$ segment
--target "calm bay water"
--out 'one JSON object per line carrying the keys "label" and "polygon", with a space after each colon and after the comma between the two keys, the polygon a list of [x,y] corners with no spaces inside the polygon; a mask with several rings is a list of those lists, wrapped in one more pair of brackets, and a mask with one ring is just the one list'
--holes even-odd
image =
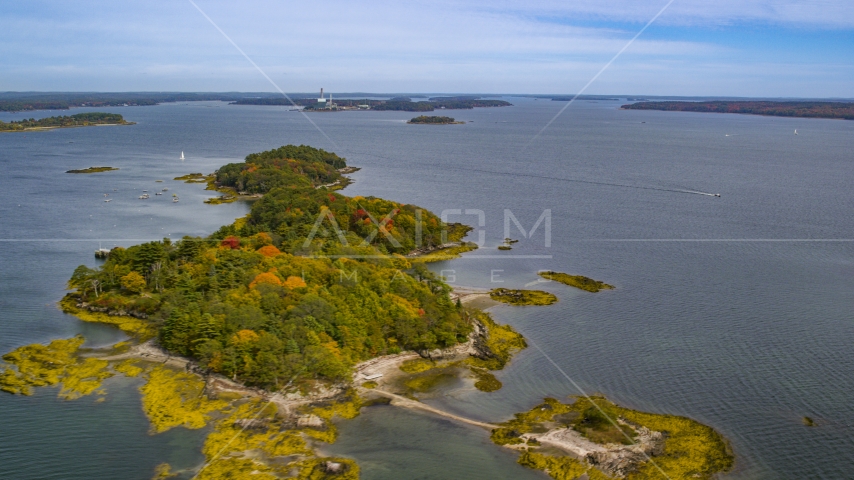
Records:
{"label": "calm bay water", "polygon": [[[486,245],[462,259],[433,266],[461,285],[518,287],[537,280],[540,268],[583,274],[618,286],[614,291],[590,294],[550,283],[537,286],[557,294],[561,302],[549,307],[494,307],[493,316],[518,328],[534,344],[498,375],[505,388],[488,394],[461,387],[428,401],[479,420],[500,421],[548,396],[560,398],[579,393],[543,355],[549,355],[586,393],[601,392],[622,405],[651,411],[686,415],[713,426],[730,439],[737,457],[736,470],[725,478],[845,478],[854,469],[854,357],[850,341],[854,338],[854,244],[791,239],[854,239],[852,154],[854,122],[666,112],[619,111],[620,102],[577,102],[531,145],[526,144],[564,103],[510,97],[514,107],[451,112],[456,119],[473,122],[455,126],[406,126],[406,112],[350,112],[311,115],[336,143],[334,147],[298,113],[275,107],[235,107],[216,102],[113,109],[138,125],[0,135],[2,246],[0,253],[0,351],[82,333],[95,345],[112,343],[123,337],[111,328],[79,322],[55,309],[69,275],[78,264],[96,265],[92,250],[165,237],[207,234],[248,211],[246,204],[204,205],[203,187],[170,180],[188,172],[207,172],[250,153],[290,143],[304,143],[340,153],[361,169],[345,194],[381,196],[431,209],[471,211],[448,217],[478,227],[477,209],[483,212]],[[179,430],[151,437],[140,407],[136,380],[111,379],[106,402],[57,400],[55,390],[42,390],[32,397],[0,396],[0,478],[150,478],[156,464],[166,461],[181,469],[198,464],[203,432]],[[389,407],[373,407],[354,421],[340,423],[341,440],[327,450],[358,459],[366,478],[544,478],[541,474],[515,466],[513,455],[492,445],[484,432]],[[495,250],[504,237],[505,208],[529,231],[546,209],[551,211],[551,244],[545,245],[544,224],[527,240],[510,221],[510,237],[522,239],[509,253]],[[65,169],[112,165],[121,170],[92,175],[68,175]],[[145,202],[135,197],[163,188],[170,191]],[[800,423],[805,414],[820,424],[810,429]],[[685,192],[722,193],[719,198]],[[0,114],[1,121],[25,116]]]}

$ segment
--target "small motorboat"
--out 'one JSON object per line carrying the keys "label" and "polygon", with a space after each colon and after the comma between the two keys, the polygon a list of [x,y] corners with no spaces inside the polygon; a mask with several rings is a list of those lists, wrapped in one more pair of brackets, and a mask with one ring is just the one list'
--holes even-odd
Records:
{"label": "small motorboat", "polygon": [[162,192],[156,192],[155,195],[162,195]]}

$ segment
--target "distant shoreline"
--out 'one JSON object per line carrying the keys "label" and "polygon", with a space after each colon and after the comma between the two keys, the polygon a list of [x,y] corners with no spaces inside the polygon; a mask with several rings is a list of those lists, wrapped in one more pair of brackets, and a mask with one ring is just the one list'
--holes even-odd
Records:
{"label": "distant shoreline", "polygon": [[836,119],[854,120],[854,103],[840,102],[786,102],[764,101],[721,101],[699,102],[677,101],[664,101],[658,102],[646,101],[621,106],[621,110],[649,110],[706,113],[720,113],[743,114],[780,117]]}
{"label": "distant shoreline", "polygon": [[18,132],[37,131],[41,131],[57,129],[92,127],[117,126],[130,125],[135,125],[135,122],[126,122],[128,123],[116,124],[107,123],[103,124],[75,125],[63,126],[32,127],[29,127],[18,130],[0,130],[0,133],[13,133]]}
{"label": "distant shoreline", "polygon": [[33,118],[7,122],[0,121],[0,131],[5,132],[19,132],[39,130],[48,130],[58,128],[65,128],[114,125],[132,125],[136,123],[126,121],[122,115],[102,112],[91,112],[65,116],[54,116],[37,119]]}

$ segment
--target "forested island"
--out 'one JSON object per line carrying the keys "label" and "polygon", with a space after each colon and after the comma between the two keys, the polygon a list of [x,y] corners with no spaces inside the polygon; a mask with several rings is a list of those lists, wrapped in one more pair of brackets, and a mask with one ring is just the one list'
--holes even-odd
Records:
{"label": "forested island", "polygon": [[10,132],[59,128],[65,128],[91,126],[106,125],[132,125],[135,123],[125,121],[121,115],[115,114],[96,112],[84,113],[68,116],[56,116],[39,119],[37,120],[33,118],[5,123],[7,122],[0,121],[0,132]]}
{"label": "forested island", "polygon": [[466,122],[457,122],[454,118],[450,117],[442,116],[430,116],[420,115],[422,116],[414,117],[406,123],[413,124],[419,124],[440,125],[459,124],[463,124]]}
{"label": "forested island", "polygon": [[[494,392],[503,386],[492,372],[503,369],[527,342],[514,328],[497,324],[488,313],[474,308],[424,265],[436,250],[458,252],[472,248],[460,242],[471,228],[442,222],[438,216],[415,206],[373,197],[349,197],[324,187],[324,182],[339,180],[347,161],[333,153],[305,146],[289,146],[249,155],[244,162],[225,165],[212,176],[219,186],[262,195],[247,215],[205,237],[187,237],[114,248],[99,268],[76,267],[67,284],[72,291],[60,302],[63,310],[83,320],[113,324],[132,337],[105,350],[84,349],[82,337],[24,346],[4,355],[0,375],[0,391],[28,395],[37,387],[56,386],[60,397],[71,400],[87,395],[106,396],[103,380],[118,375],[144,378],[142,408],[150,420],[153,435],[177,427],[196,429],[212,424],[202,448],[206,461],[191,472],[198,479],[247,478],[358,479],[360,467],[352,459],[322,456],[316,447],[337,440],[336,419],[352,419],[365,407],[389,402],[490,430],[495,443],[523,451],[519,463],[546,471],[554,479],[642,477],[653,468],[650,457],[673,478],[708,478],[732,464],[725,442],[710,428],[686,419],[630,411],[596,398],[598,406],[626,425],[627,445],[613,444],[614,433],[581,398],[568,405],[552,400],[500,425],[468,419],[423,403],[421,395],[435,391],[451,379],[462,378],[483,392]],[[504,290],[475,294],[507,297],[513,303],[550,303],[556,299],[551,293]],[[167,478],[174,473],[168,463],[157,467],[156,478]],[[624,453],[644,448],[647,456]]]}
{"label": "forested island", "polygon": [[841,119],[854,120],[854,103],[839,102],[779,101],[720,101],[698,102],[674,101],[652,101],[624,105],[620,108],[635,110],[651,110],[746,114],[791,117]]}

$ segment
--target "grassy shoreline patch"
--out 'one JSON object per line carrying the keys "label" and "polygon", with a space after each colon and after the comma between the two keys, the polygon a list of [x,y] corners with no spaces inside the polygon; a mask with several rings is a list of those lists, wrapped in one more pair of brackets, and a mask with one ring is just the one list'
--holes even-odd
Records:
{"label": "grassy shoreline patch", "polygon": [[459,245],[449,247],[436,250],[426,254],[411,258],[411,261],[427,263],[450,260],[460,258],[461,254],[467,252],[475,250],[478,248],[477,244],[470,242],[464,242]]}
{"label": "grassy shoreline patch", "polygon": [[[635,431],[647,430],[662,433],[665,439],[663,450],[652,454],[655,462],[643,461],[625,477],[629,480],[660,478],[662,470],[669,478],[690,478],[709,479],[732,468],[734,459],[727,441],[712,428],[688,418],[673,415],[648,413],[621,407],[600,396],[588,397],[574,397],[574,403],[562,403],[552,398],[547,398],[528,412],[518,413],[511,419],[492,431],[491,440],[498,445],[516,445],[527,444],[527,451],[519,458],[519,463],[525,466],[546,471],[552,478],[563,480],[575,479],[586,473],[591,478],[610,478],[604,473],[595,469],[595,465],[574,459],[537,452],[537,442],[525,442],[521,435],[528,433],[545,433],[555,429],[568,428],[580,433],[590,441],[607,446],[617,443],[630,444],[624,433],[631,439]],[[613,422],[618,422],[620,432]]]}
{"label": "grassy shoreline patch", "polygon": [[493,374],[486,370],[475,367],[471,367],[470,370],[475,375],[476,379],[474,386],[480,391],[489,393],[501,389],[503,385]]}
{"label": "grassy shoreline patch", "polygon": [[564,284],[570,286],[594,293],[603,290],[615,289],[615,287],[600,281],[597,281],[587,277],[579,275],[571,275],[564,273],[550,271],[538,272],[538,275],[548,280],[556,281]]}
{"label": "grassy shoreline patch", "polygon": [[66,171],[65,173],[76,174],[86,174],[103,172],[108,171],[119,170],[119,168],[103,166],[99,166],[97,167],[90,167],[83,169],[74,169]]}
{"label": "grassy shoreline patch", "polygon": [[13,394],[32,395],[32,387],[62,385],[59,397],[67,400],[71,400],[94,393],[101,385],[102,381],[114,375],[108,368],[108,362],[100,359],[79,357],[79,350],[84,342],[83,337],[79,336],[67,339],[51,341],[48,345],[35,344],[23,346],[1,357],[8,366],[0,371],[0,390]]}
{"label": "grassy shoreline patch", "polygon": [[82,321],[88,322],[110,324],[117,327],[128,334],[138,337],[143,341],[154,336],[154,327],[147,321],[134,317],[128,315],[124,316],[109,315],[105,313],[88,311],[77,307],[75,298],[69,294],[59,302],[60,309],[65,313],[72,315]]}
{"label": "grassy shoreline patch", "polygon": [[521,305],[519,306],[534,305],[541,306],[550,305],[558,301],[556,296],[547,292],[536,290],[519,290],[500,288],[490,290],[490,298],[497,301],[513,305]]}
{"label": "grassy shoreline patch", "polygon": [[415,358],[417,359],[408,360],[402,363],[399,367],[400,370],[406,373],[414,374],[419,373],[430,370],[437,367],[436,363],[430,359],[420,358]]}
{"label": "grassy shoreline patch", "polygon": [[209,420],[212,412],[224,409],[227,405],[226,401],[208,399],[204,393],[205,383],[196,375],[167,368],[159,365],[148,373],[148,382],[140,388],[143,398],[143,408],[152,425],[152,430],[156,433],[161,433],[175,427],[182,426],[189,429],[196,429],[203,428]]}

